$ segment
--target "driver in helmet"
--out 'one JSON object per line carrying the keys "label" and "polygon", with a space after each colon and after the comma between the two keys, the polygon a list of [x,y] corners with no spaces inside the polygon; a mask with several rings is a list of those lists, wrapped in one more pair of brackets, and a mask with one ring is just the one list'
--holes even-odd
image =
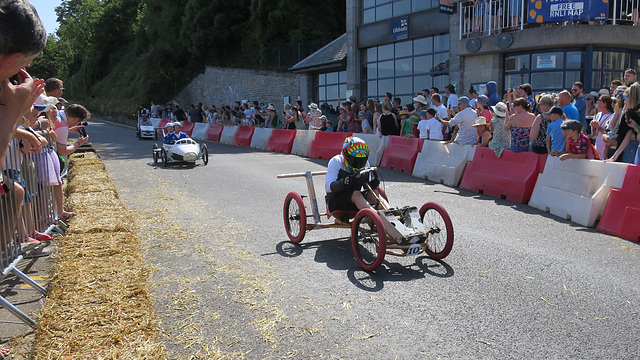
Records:
{"label": "driver in helmet", "polygon": [[174,127],[174,123],[170,122],[166,124],[165,129],[165,134],[163,143],[166,144],[172,144],[174,143],[176,139],[173,131]]}
{"label": "driver in helmet", "polygon": [[[380,182],[376,171],[362,172],[360,171],[371,167],[368,161],[369,149],[365,141],[357,137],[347,137],[344,142],[341,153],[330,159],[327,170],[325,188],[327,194],[325,198],[330,213],[337,210],[348,211],[355,211],[365,208],[381,208],[384,206],[388,207],[388,203],[379,195],[378,186]],[[383,204],[378,203],[377,197],[363,186],[368,183]]]}
{"label": "driver in helmet", "polygon": [[182,127],[180,122],[176,121],[174,124],[174,133],[175,141],[185,138],[189,138],[189,136],[185,133],[181,131]]}

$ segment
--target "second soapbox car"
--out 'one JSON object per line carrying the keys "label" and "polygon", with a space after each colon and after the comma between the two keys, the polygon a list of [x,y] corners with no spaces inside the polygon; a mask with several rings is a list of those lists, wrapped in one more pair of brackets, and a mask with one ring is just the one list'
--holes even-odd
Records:
{"label": "second soapbox car", "polygon": [[151,139],[158,140],[158,133],[148,117],[143,117],[138,117],[136,133],[136,137],[140,140],[144,138],[147,139]]}
{"label": "second soapbox car", "polygon": [[153,160],[156,164],[160,159],[164,167],[171,163],[185,163],[195,165],[197,159],[201,158],[204,165],[208,165],[208,150],[205,144],[199,144],[191,138],[184,138],[176,141],[172,144],[162,144],[162,148],[155,144],[153,146]]}
{"label": "second soapbox car", "polygon": [[[307,231],[323,228],[350,228],[352,249],[359,266],[366,271],[374,271],[382,264],[385,255],[404,256],[411,256],[425,253],[430,257],[437,260],[445,258],[452,249],[454,238],[453,226],[449,214],[440,204],[433,202],[426,202],[419,210],[415,207],[390,208],[381,210],[363,209],[359,211],[339,211],[320,213],[312,176],[326,175],[326,171],[277,175],[278,178],[305,177],[309,194],[309,200],[311,207],[311,215],[307,215],[307,211],[302,196],[296,192],[287,193],[284,203],[283,214],[286,233],[291,241],[297,245],[303,240]],[[336,218],[334,222],[321,222],[323,216]],[[384,191],[380,187],[380,195],[386,199]],[[374,167],[362,171],[376,170]]]}

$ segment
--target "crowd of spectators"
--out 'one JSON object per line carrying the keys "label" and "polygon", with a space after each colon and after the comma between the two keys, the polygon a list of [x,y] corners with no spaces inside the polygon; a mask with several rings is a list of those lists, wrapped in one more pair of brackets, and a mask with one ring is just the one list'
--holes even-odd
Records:
{"label": "crowd of spectators", "polygon": [[[538,154],[548,154],[565,159],[575,157],[561,155],[578,152],[584,158],[639,163],[636,112],[640,112],[640,101],[635,69],[628,69],[624,74],[624,79],[611,81],[610,87],[584,94],[584,84],[576,81],[569,90],[535,95],[531,84],[525,83],[506,91],[500,96],[497,82],[487,81],[485,93],[480,94],[472,87],[465,95],[459,96],[454,85],[449,83],[442,91],[435,87],[416,93],[411,103],[402,105],[402,99],[387,92],[382,99],[369,99],[360,103],[353,97],[338,102],[337,110],[327,104],[312,103],[305,107],[299,99],[294,105],[287,103],[279,114],[273,104],[236,101],[233,106],[223,104],[206,107],[202,103],[190,105],[186,113],[174,102],[163,106],[151,105],[151,110],[141,109],[154,116],[178,120],[215,124],[288,129],[299,129],[376,134],[380,136],[393,135],[489,147],[499,156],[507,149],[513,152],[534,152]],[[573,133],[577,122],[581,125],[580,136]]]}

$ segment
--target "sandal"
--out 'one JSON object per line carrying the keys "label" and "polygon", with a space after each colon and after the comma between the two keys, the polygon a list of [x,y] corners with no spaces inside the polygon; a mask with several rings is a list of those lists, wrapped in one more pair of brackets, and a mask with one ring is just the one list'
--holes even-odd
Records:
{"label": "sandal", "polygon": [[59,215],[59,218],[63,220],[67,220],[72,217],[76,215],[74,212],[71,212],[63,211],[62,214]]}
{"label": "sandal", "polygon": [[53,237],[47,234],[36,231],[35,231],[33,235],[31,237],[37,240],[42,241],[49,241],[53,240]]}

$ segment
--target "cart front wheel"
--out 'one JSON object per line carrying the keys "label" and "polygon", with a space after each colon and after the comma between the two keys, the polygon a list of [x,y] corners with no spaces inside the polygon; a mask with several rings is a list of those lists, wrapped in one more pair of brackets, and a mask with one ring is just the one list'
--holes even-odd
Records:
{"label": "cart front wheel", "polygon": [[452,222],[448,213],[440,204],[433,202],[427,202],[419,210],[420,216],[427,234],[427,246],[425,250],[429,257],[437,260],[445,258],[449,254],[452,249],[454,240],[454,232]]}
{"label": "cart front wheel", "polygon": [[166,167],[168,163],[167,154],[165,150],[166,149],[162,149],[160,155],[162,159],[162,163],[163,167]]}
{"label": "cart front wheel", "polygon": [[205,166],[207,165],[209,160],[208,155],[208,150],[205,144],[202,144],[201,149],[202,159]]}
{"label": "cart front wheel", "polygon": [[155,150],[159,148],[158,147],[156,143],[155,145],[154,143],[152,152],[153,154],[153,160],[154,164],[158,162],[158,151]]}
{"label": "cart front wheel", "polygon": [[383,223],[377,212],[370,209],[362,209],[356,215],[352,223],[352,230],[351,239],[353,252],[356,259],[361,268],[366,271],[375,271],[383,262],[386,251],[386,235]]}
{"label": "cart front wheel", "polygon": [[307,223],[306,210],[301,196],[296,192],[290,192],[285,199],[283,213],[285,229],[289,238],[293,243],[297,244],[301,242],[305,235]]}

